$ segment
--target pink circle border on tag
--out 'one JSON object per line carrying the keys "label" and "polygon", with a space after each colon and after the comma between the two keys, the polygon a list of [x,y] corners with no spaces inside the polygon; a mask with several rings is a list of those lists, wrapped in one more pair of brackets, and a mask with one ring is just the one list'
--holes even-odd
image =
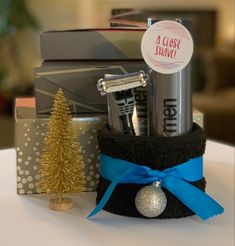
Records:
{"label": "pink circle border on tag", "polygon": [[[178,72],[184,68],[190,61],[193,53],[193,42],[192,37],[189,31],[181,24],[175,21],[167,20],[157,22],[148,28],[142,37],[141,48],[142,55],[145,61],[148,65],[151,68],[155,71],[165,74],[170,74]],[[174,39],[180,40],[182,49],[178,49],[178,53],[180,57],[175,59],[166,57],[156,56],[150,54],[153,50],[156,45],[154,39],[159,35],[163,36],[169,34],[170,34],[171,38],[176,38]]]}

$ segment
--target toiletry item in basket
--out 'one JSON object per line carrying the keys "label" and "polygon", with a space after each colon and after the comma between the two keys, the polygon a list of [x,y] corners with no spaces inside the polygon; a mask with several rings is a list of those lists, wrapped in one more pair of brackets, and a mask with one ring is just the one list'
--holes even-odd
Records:
{"label": "toiletry item in basket", "polygon": [[[187,133],[192,129],[192,106],[191,83],[191,76],[190,61],[193,49],[192,37],[188,29],[190,29],[190,21],[178,19],[174,21],[155,21],[149,18],[148,22],[149,28],[146,32],[147,36],[144,34],[142,41],[142,52],[146,62],[150,67],[150,79],[148,87],[148,104],[149,134],[151,136],[155,136],[159,135],[168,137],[180,135]],[[152,37],[152,53],[148,50],[146,53],[146,42],[150,42]],[[155,35],[149,36],[148,31],[155,32]],[[149,58],[149,54],[151,54],[151,58]]]}
{"label": "toiletry item in basket", "polygon": [[138,109],[135,102],[135,93],[133,89],[141,86],[145,88],[147,81],[147,77],[143,70],[138,72],[132,73],[124,75],[117,75],[105,74],[103,78],[98,81],[97,87],[101,94],[103,95],[107,94],[108,108],[108,119],[109,125],[111,129],[116,130],[125,134],[139,135],[140,130],[140,126],[138,116]]}

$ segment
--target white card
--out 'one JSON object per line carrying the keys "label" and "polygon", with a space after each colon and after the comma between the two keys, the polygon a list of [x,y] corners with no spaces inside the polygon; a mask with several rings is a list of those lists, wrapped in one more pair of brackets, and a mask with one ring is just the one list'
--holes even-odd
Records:
{"label": "white card", "polygon": [[170,74],[178,72],[184,68],[190,61],[193,53],[193,41],[190,32],[181,24],[175,21],[164,20],[166,21],[160,21],[154,24],[147,29],[143,36],[141,44],[141,50],[143,58],[150,68],[160,73],[166,74]]}

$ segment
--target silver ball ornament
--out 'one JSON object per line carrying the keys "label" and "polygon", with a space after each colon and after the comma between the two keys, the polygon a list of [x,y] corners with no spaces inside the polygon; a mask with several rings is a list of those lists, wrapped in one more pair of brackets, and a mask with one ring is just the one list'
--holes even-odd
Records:
{"label": "silver ball ornament", "polygon": [[142,188],[137,192],[135,199],[135,205],[140,214],[144,215],[143,216],[151,218],[151,217],[155,217],[159,215],[165,210],[167,203],[167,199],[165,194],[160,187],[158,183],[153,185],[149,185]]}

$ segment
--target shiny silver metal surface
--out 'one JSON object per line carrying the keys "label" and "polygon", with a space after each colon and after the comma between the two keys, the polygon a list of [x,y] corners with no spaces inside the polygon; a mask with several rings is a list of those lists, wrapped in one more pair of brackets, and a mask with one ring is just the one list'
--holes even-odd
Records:
{"label": "shiny silver metal surface", "polygon": [[[135,134],[135,135],[140,136],[146,136],[147,134],[147,101],[146,88],[140,87],[131,90],[133,94],[134,98],[134,104],[132,104],[133,108],[132,107],[133,112],[130,116],[129,121],[126,121],[132,124]],[[110,128],[119,132],[124,132],[123,125],[123,121],[121,121],[119,111],[118,104],[117,106],[118,102],[115,98],[115,97],[114,93],[109,93],[108,95],[107,93],[108,115],[108,121]]]}
{"label": "shiny silver metal surface", "polygon": [[154,71],[151,72],[151,78],[149,82],[148,89],[148,101],[149,129],[149,135],[152,136],[160,135],[168,137],[173,136],[181,135],[185,133],[190,131],[192,126],[192,107],[191,84],[191,77],[190,64],[186,68],[177,73],[171,74],[161,74]]}
{"label": "shiny silver metal surface", "polygon": [[140,86],[145,87],[146,85],[146,81],[147,79],[145,74],[144,71],[139,71],[139,72],[128,74],[123,75],[119,75],[105,74],[104,79],[103,78],[98,81],[97,86],[98,91],[103,95],[114,92],[126,90],[138,87]]}
{"label": "shiny silver metal surface", "polygon": [[105,74],[104,78],[100,79],[97,84],[97,89],[100,91],[101,95],[107,94],[108,116],[108,120],[109,126],[113,131],[117,131],[125,134],[138,135],[147,135],[147,105],[146,88],[143,88],[146,86],[148,78],[143,71],[138,71],[140,72],[122,75]]}

